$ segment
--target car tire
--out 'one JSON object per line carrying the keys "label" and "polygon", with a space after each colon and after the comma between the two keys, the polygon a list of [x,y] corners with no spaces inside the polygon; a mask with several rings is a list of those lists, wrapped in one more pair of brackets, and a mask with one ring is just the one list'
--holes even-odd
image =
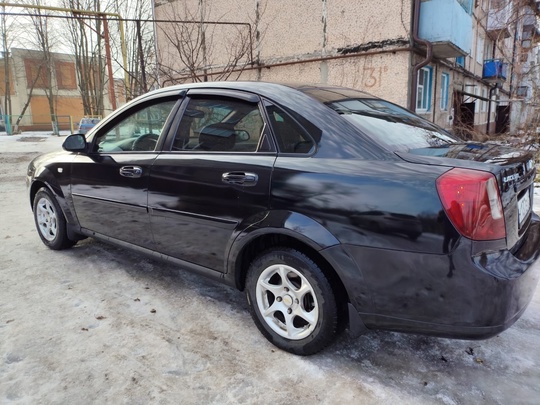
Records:
{"label": "car tire", "polygon": [[310,355],[318,352],[334,341],[338,328],[338,307],[332,287],[320,267],[302,252],[291,248],[279,247],[265,251],[252,262],[248,271],[246,283],[246,292],[251,314],[259,330],[269,341],[279,348],[297,355]]}
{"label": "car tire", "polygon": [[50,191],[45,188],[41,188],[36,194],[33,203],[33,210],[35,223],[39,236],[45,245],[54,250],[62,250],[73,246],[77,242],[70,239],[67,234],[66,220],[60,207],[57,201]]}

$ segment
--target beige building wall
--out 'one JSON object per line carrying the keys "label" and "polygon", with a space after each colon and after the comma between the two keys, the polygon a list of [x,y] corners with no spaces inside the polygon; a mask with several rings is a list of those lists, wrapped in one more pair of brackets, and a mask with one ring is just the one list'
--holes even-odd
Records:
{"label": "beige building wall", "polygon": [[[156,19],[182,20],[204,16],[206,21],[250,23],[252,33],[252,52],[242,60],[248,63],[258,61],[263,67],[236,72],[225,78],[231,80],[259,80],[281,82],[325,83],[359,88],[402,105],[407,105],[407,96],[409,57],[409,31],[411,15],[410,1],[388,2],[369,0],[354,2],[343,0],[300,0],[290,1],[242,0],[232,2],[224,0],[190,0],[186,1],[157,1],[155,7]],[[205,28],[207,36],[208,65],[212,66],[207,75],[208,80],[223,79],[218,72],[227,66],[228,51],[244,30],[249,30],[248,26],[209,25]],[[157,30],[157,40],[160,58],[164,66],[174,66],[179,81],[190,81],[189,74],[171,40],[177,38],[181,31],[186,32],[189,28],[176,28],[171,24],[160,24]]]}

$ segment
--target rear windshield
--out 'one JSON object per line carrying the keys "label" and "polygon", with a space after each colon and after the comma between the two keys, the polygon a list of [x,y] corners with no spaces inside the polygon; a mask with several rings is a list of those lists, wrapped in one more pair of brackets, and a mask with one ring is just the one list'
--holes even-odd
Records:
{"label": "rear windshield", "polygon": [[430,147],[439,147],[459,141],[446,131],[431,123],[398,106],[383,100],[358,98],[360,99],[346,99],[337,101],[327,102],[328,106],[336,111],[366,134],[386,148],[393,151],[407,151]]}

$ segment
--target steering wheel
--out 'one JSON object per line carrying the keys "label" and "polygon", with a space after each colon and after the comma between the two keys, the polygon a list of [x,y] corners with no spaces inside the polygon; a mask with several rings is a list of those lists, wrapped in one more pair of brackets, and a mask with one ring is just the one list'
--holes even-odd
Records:
{"label": "steering wheel", "polygon": [[152,133],[148,133],[139,136],[133,143],[132,148],[133,151],[152,151],[155,149],[159,135]]}

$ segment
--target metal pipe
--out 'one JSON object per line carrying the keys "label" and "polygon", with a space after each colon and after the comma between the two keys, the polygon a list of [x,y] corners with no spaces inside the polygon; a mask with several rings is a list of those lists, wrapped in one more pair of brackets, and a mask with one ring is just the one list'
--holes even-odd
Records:
{"label": "metal pipe", "polygon": [[486,128],[486,133],[488,136],[490,132],[490,128],[491,108],[491,104],[492,104],[491,100],[493,96],[493,91],[497,89],[497,86],[493,86],[495,87],[491,87],[489,92],[488,111],[487,121]]}
{"label": "metal pipe", "polygon": [[410,96],[409,109],[414,112],[416,109],[417,95],[417,91],[418,73],[420,69],[429,64],[432,60],[433,54],[433,50],[431,42],[420,38],[418,35],[419,26],[420,4],[421,0],[414,0],[413,27],[412,26],[413,44],[418,43],[426,46],[426,58],[419,63],[413,66],[411,81]]}
{"label": "metal pipe", "polygon": [[[371,51],[367,51],[359,53],[353,53],[342,55],[337,55],[291,61],[268,64],[259,64],[256,66],[251,66],[245,67],[224,71],[209,72],[205,74],[211,76],[216,75],[220,75],[226,73],[231,73],[262,69],[264,68],[271,69],[269,68],[288,66],[299,64],[319,62],[323,61],[334,60],[363,56],[368,56],[387,53],[393,53],[405,51],[409,52],[413,50],[410,46],[405,48],[394,48],[383,50]],[[193,78],[204,77],[204,73],[199,75],[180,76],[178,80]],[[172,83],[175,79],[170,78],[163,81],[162,85],[165,86],[168,82]]]}

